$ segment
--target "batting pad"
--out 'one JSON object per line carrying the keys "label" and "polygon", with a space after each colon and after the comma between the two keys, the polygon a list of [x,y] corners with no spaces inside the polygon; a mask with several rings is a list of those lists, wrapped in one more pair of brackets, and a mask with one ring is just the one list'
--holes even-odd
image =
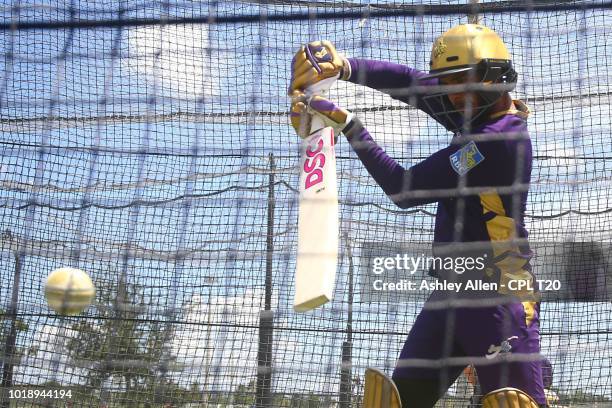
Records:
{"label": "batting pad", "polygon": [[380,370],[373,368],[367,368],[365,374],[365,388],[364,393],[363,408],[401,408],[401,402],[399,392],[393,381]]}
{"label": "batting pad", "polygon": [[518,389],[509,387],[504,388],[493,391],[485,395],[482,401],[482,408],[539,408],[539,406],[529,395]]}

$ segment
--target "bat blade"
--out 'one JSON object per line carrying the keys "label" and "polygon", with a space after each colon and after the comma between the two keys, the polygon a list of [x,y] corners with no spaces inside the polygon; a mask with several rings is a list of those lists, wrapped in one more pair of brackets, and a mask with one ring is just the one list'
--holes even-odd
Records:
{"label": "bat blade", "polygon": [[[294,310],[298,312],[309,311],[331,300],[335,281],[338,253],[339,217],[334,133],[332,127],[326,127],[315,132],[303,140],[300,168],[300,187],[298,225],[298,249],[295,276]],[[317,126],[313,119],[313,129]]]}

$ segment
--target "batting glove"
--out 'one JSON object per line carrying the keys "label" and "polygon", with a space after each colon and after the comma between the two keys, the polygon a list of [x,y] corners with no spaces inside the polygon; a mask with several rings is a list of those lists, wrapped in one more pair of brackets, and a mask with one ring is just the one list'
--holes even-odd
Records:
{"label": "batting glove", "polygon": [[292,125],[299,136],[303,138],[308,136],[311,132],[310,126],[313,114],[321,119],[325,127],[330,126],[334,129],[334,134],[339,135],[351,121],[354,115],[346,109],[340,107],[333,102],[319,95],[308,96],[298,91],[294,91],[292,95],[291,115],[290,117]]}
{"label": "batting glove", "polygon": [[304,90],[310,86],[328,78],[339,78],[345,80],[349,78],[351,73],[351,69],[348,60],[339,54],[332,43],[324,40],[311,42],[299,49],[292,60],[291,69],[291,80],[288,92],[290,96],[294,90]]}

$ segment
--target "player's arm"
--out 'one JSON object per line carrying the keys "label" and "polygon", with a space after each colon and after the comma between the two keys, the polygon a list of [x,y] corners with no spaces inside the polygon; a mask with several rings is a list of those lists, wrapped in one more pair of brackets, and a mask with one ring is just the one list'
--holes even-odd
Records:
{"label": "player's arm", "polygon": [[[443,198],[448,196],[448,192],[441,192],[436,190],[456,189],[458,185],[459,173],[464,170],[459,167],[453,168],[451,158],[461,147],[457,145],[452,145],[433,154],[423,161],[407,169],[402,166],[385,152],[375,141],[361,122],[348,111],[338,106],[331,101],[320,96],[308,97],[299,93],[294,95],[292,110],[292,123],[296,130],[300,127],[299,118],[302,117],[299,113],[306,109],[311,113],[322,117],[327,126],[333,126],[336,132],[343,132],[367,170],[393,202],[401,208],[406,208],[438,201]],[[483,171],[482,167],[477,169],[478,174],[472,181],[476,180],[486,184],[493,181],[486,179],[486,174],[491,172]],[[476,168],[485,157],[479,152],[480,158],[476,157]]]}
{"label": "player's arm", "polygon": [[375,141],[359,120],[355,118],[344,130],[345,136],[370,174],[397,206],[404,209],[424,204],[435,202],[448,197],[448,192],[440,191],[457,188],[458,182],[458,173],[454,171],[450,163],[450,156],[459,150],[459,146],[451,145],[433,154],[426,159],[406,169],[384,151]]}
{"label": "player's arm", "polygon": [[[363,59],[346,58],[338,52],[332,42],[323,40],[311,42],[300,47],[294,56],[291,65],[291,78],[288,92],[289,96],[295,91],[302,91],[319,82],[331,78],[336,78],[362,85],[387,93],[391,96],[406,103],[417,105],[417,100],[408,91],[410,87],[416,83],[418,79],[426,75],[426,73],[404,65],[388,62]],[[418,86],[437,85],[436,79],[418,81]]]}
{"label": "player's arm", "polygon": [[426,73],[405,65],[384,61],[352,58],[348,58],[347,61],[350,68],[350,75],[345,80],[387,93],[394,98],[410,104],[415,104],[415,99],[408,95],[409,88],[416,85],[421,86],[438,85],[438,79],[420,80]]}
{"label": "player's arm", "polygon": [[330,41],[315,41],[302,46],[296,53],[291,64],[291,79],[288,91],[289,95],[296,91],[302,92],[318,83],[334,81],[338,79],[345,80],[372,88],[388,94],[392,97],[423,111],[450,130],[454,128],[445,116],[438,113],[453,111],[453,107],[444,105],[451,103],[443,98],[439,99],[432,99],[426,104],[423,98],[423,90],[428,86],[438,86],[438,79],[421,79],[426,73],[404,65],[388,62],[362,59],[346,58],[339,53]]}
{"label": "player's arm", "polygon": [[[349,58],[348,63],[350,75],[346,77],[347,81],[374,89],[387,94],[396,99],[414,107],[426,113],[446,128],[453,131],[459,118],[456,117],[455,109],[447,98],[430,98],[426,103],[424,97],[428,91],[434,90],[439,84],[438,79],[422,79],[427,73],[405,65],[384,61]],[[441,116],[442,111],[449,113]]]}

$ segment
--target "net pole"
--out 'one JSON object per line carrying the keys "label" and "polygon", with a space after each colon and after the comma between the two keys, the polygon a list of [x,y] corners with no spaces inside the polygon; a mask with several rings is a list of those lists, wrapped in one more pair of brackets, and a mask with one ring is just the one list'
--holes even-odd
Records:
{"label": "net pole", "polygon": [[271,406],[272,400],[271,390],[272,376],[272,372],[271,368],[272,358],[273,324],[273,312],[271,311],[272,289],[273,280],[272,273],[274,242],[275,191],[274,187],[276,166],[273,154],[269,154],[270,167],[268,197],[267,216],[266,257],[265,298],[264,310],[260,313],[259,333],[258,352],[258,364],[256,388],[256,407],[266,407]]}
{"label": "net pole", "polygon": [[[0,407],[7,408],[10,406],[10,400],[8,394],[9,389],[13,387],[13,374],[16,355],[17,320],[18,296],[20,283],[21,265],[21,257],[19,251],[14,251],[15,264],[13,281],[11,302],[7,311],[6,316],[10,321],[10,325],[9,332],[5,340],[3,357]],[[10,230],[4,234],[9,235],[10,241]]]}
{"label": "net pole", "polygon": [[348,301],[347,312],[346,335],[346,340],[343,342],[342,349],[340,385],[340,408],[349,408],[351,405],[352,389],[351,385],[352,375],[352,337],[353,315],[353,300],[354,292],[353,283],[354,267],[352,250],[350,240],[347,232],[345,231],[344,236],[344,240],[346,247],[348,262]]}

